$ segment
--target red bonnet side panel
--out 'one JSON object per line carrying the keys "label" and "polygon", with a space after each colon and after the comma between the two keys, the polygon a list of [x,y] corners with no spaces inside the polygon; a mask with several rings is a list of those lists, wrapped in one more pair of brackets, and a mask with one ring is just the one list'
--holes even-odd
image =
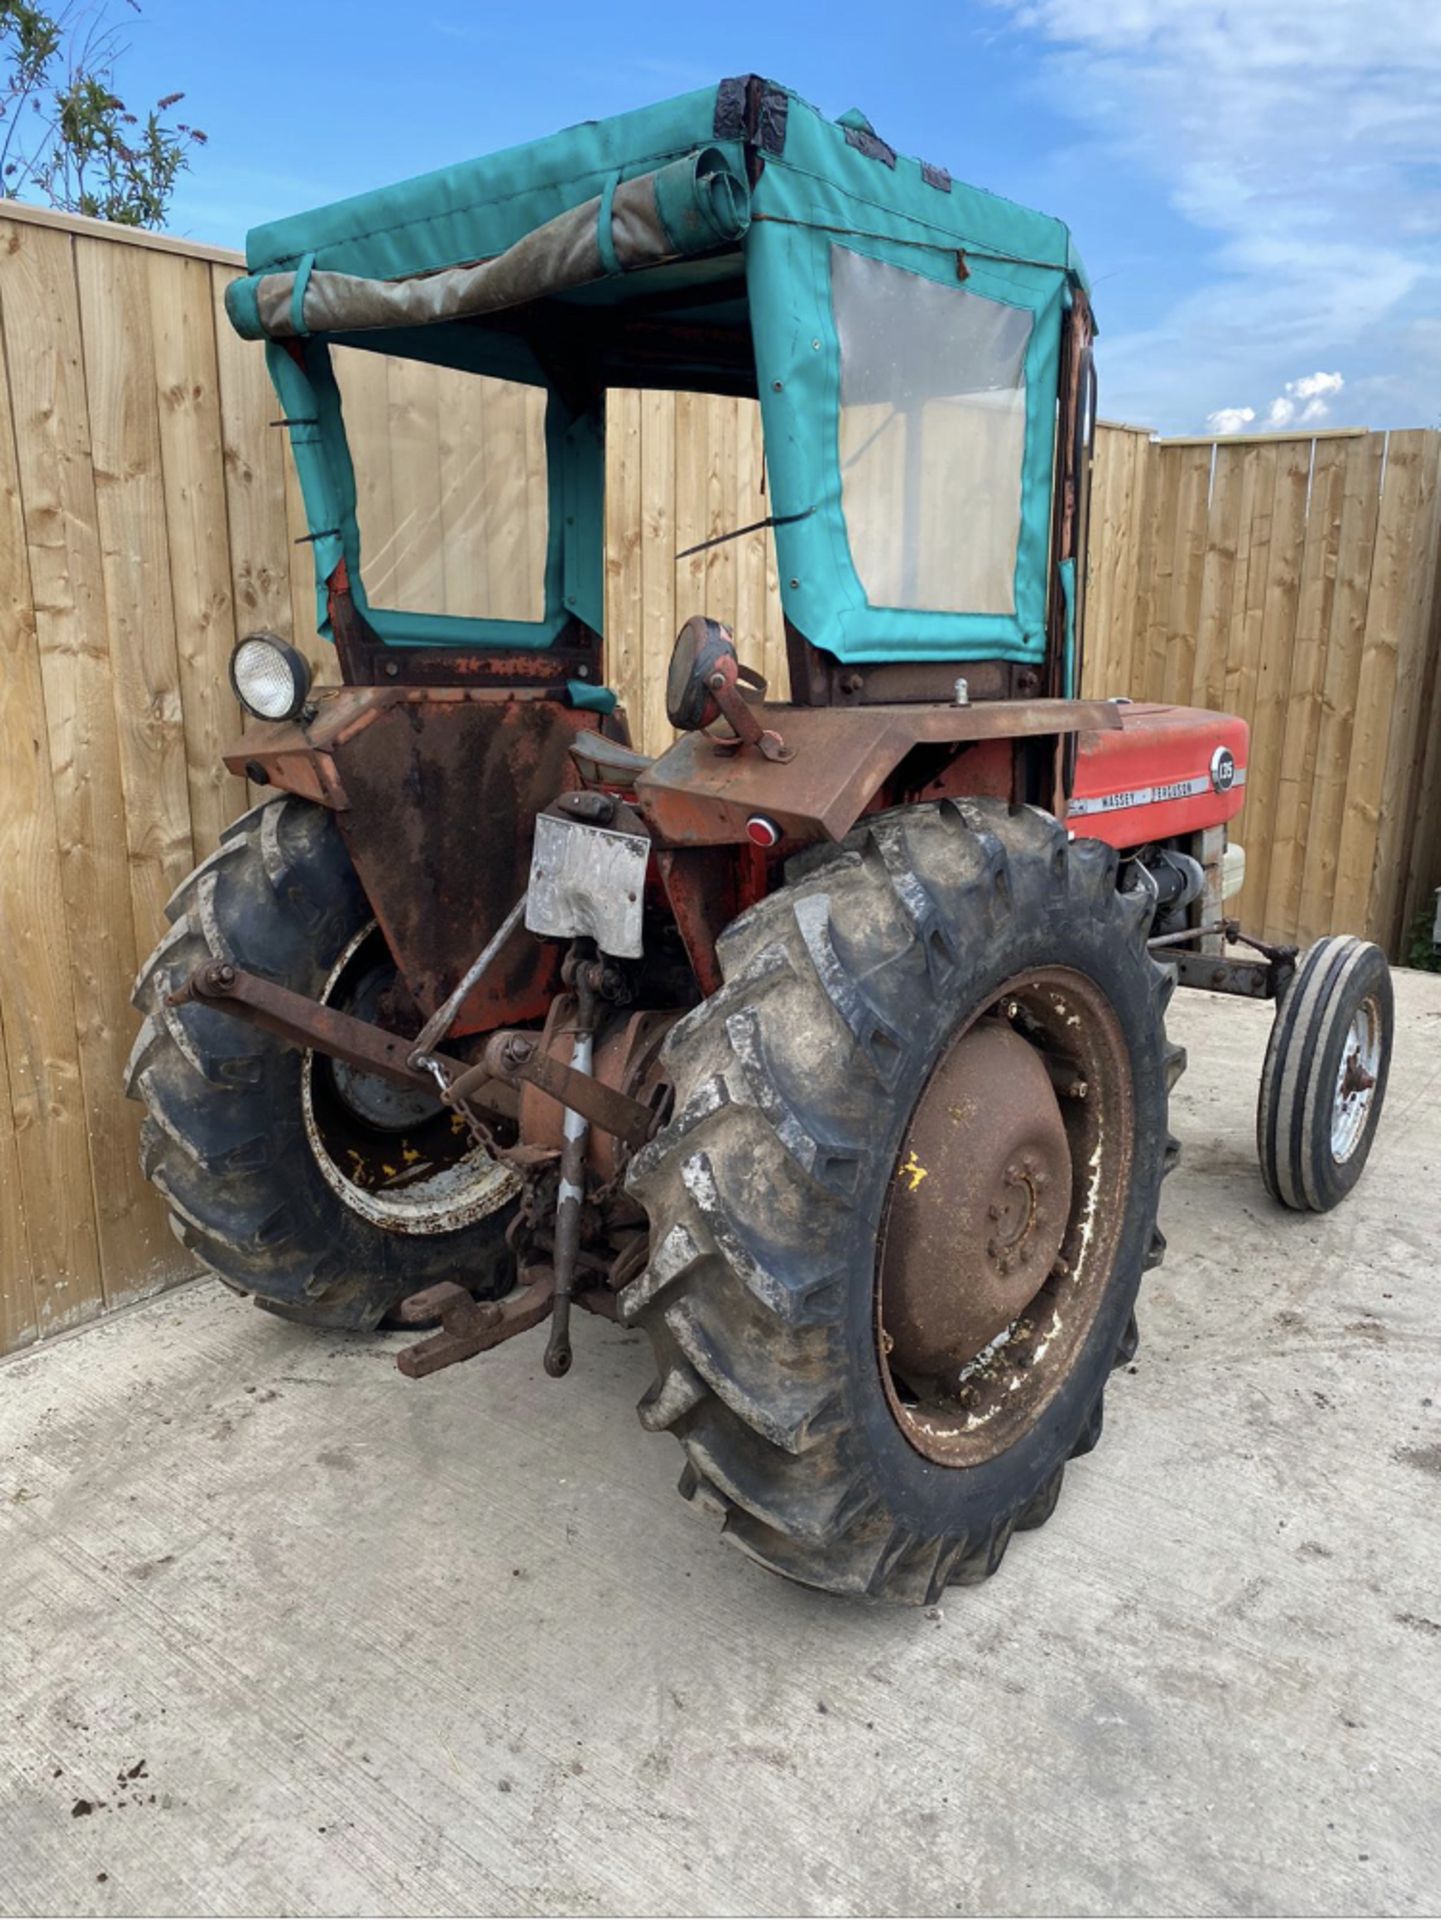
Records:
{"label": "red bonnet side panel", "polygon": [[1248,726],[1242,719],[1201,709],[1136,703],[1121,705],[1122,726],[1118,731],[1083,733],[1080,737],[1075,782],[1066,822],[1076,834],[1099,838],[1120,849],[1198,832],[1231,820],[1240,811],[1245,795]]}

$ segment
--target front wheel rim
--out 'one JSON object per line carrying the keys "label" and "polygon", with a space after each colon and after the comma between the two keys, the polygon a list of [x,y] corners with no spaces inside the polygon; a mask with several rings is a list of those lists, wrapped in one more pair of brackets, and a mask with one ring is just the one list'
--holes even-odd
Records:
{"label": "front wheel rim", "polygon": [[[1116,1265],[1135,1155],[1135,1096],[1127,1047],[1118,1016],[1098,984],[1072,968],[1054,967],[1017,975],[989,997],[948,1044],[911,1113],[894,1168],[878,1243],[875,1328],[878,1367],[891,1413],[911,1447],[947,1467],[974,1467],[1002,1453],[1036,1422],[1070,1377],[1100,1315]],[[947,1137],[934,1126],[937,1101],[945,1102],[948,1063],[992,1027],[1021,1040],[1040,1058],[1057,1112],[1054,1123],[1037,1094],[1036,1143],[995,1153],[995,1111],[961,1112],[950,1131],[946,1165],[923,1167],[914,1143]],[[925,1246],[919,1222],[925,1204],[946,1206],[952,1173],[979,1165],[972,1192],[950,1212],[958,1238],[952,1264],[923,1261],[905,1278],[907,1246]],[[1046,1201],[1061,1186],[1053,1152],[1058,1126],[1069,1164],[1063,1219]],[[1005,1290],[1014,1273],[1039,1273],[1045,1269],[1035,1293],[1019,1304]],[[960,1350],[987,1330],[986,1312],[1002,1315],[994,1332],[971,1351]],[[957,1291],[987,1294],[981,1309],[955,1298]],[[936,1365],[949,1327],[959,1343]],[[914,1336],[918,1324],[932,1328],[932,1342]],[[885,1322],[893,1315],[906,1333],[893,1333]],[[997,1177],[987,1181],[990,1153]],[[999,1270],[982,1284],[986,1265]]]}
{"label": "front wheel rim", "polygon": [[1333,1160],[1341,1166],[1354,1155],[1365,1135],[1374,1104],[1381,1059],[1384,1032],[1380,1006],[1375,995],[1368,995],[1353,1014],[1344,1039],[1333,1092],[1331,1147]]}

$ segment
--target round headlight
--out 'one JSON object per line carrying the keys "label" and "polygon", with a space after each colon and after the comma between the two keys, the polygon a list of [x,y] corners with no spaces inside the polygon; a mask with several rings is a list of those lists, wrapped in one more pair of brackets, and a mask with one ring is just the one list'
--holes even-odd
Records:
{"label": "round headlight", "polygon": [[666,682],[666,709],[671,725],[681,731],[701,730],[716,719],[720,711],[708,683],[712,675],[728,661],[735,662],[735,646],[729,630],[721,623],[703,616],[692,616],[680,630],[672,655]]}
{"label": "round headlight", "polygon": [[231,656],[230,675],[233,688],[241,704],[256,718],[275,721],[295,718],[303,709],[309,692],[311,678],[309,666],[298,650],[275,635],[263,633],[247,636],[239,642]]}

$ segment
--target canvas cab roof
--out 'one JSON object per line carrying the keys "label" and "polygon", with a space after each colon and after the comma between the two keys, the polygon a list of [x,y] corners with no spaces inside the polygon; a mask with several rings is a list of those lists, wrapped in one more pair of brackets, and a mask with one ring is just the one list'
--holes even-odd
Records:
{"label": "canvas cab roof", "polygon": [[[321,584],[342,558],[372,627],[390,644],[550,646],[573,618],[602,631],[603,392],[616,386],[690,389],[759,399],[785,612],[798,631],[840,660],[1041,660],[1054,583],[1048,561],[1061,326],[1086,284],[1067,226],[898,152],[855,110],[832,121],[789,90],[746,76],[257,227],[247,237],[248,274],[227,288],[227,309],[241,334],[262,340],[290,429]],[[335,346],[368,349],[545,390],[551,517],[543,621],[453,621],[366,603],[353,462],[330,352]],[[904,442],[916,467],[902,513],[890,479]],[[941,502],[968,527],[964,540],[936,516]]]}
{"label": "canvas cab roof", "polygon": [[324,269],[387,280],[422,274],[501,253],[547,222],[601,194],[609,181],[633,179],[706,148],[719,147],[741,177],[748,171],[743,152],[749,146],[758,164],[750,184],[754,211],[777,218],[863,223],[866,209],[882,216],[887,228],[1064,269],[1085,281],[1064,223],[952,178],[946,168],[902,155],[887,144],[855,109],[833,122],[792,92],[749,75],[601,121],[588,121],[541,139],[258,226],[248,234],[246,256],[252,274],[294,269],[309,255]]}

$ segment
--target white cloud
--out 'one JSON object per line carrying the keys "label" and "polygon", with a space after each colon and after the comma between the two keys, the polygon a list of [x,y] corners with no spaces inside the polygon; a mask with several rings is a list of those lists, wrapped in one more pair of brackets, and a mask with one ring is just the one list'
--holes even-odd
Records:
{"label": "white cloud", "polygon": [[1287,383],[1285,391],[1289,395],[1301,400],[1310,400],[1321,396],[1339,393],[1345,384],[1343,377],[1339,372],[1318,372]]}
{"label": "white cloud", "polygon": [[1203,232],[1193,254],[1195,285],[1147,329],[1100,337],[1108,411],[1170,427],[1187,426],[1227,393],[1279,391],[1305,406],[1341,392],[1340,373],[1306,376],[1329,384],[1292,392],[1284,374],[1300,359],[1346,370],[1348,393],[1368,424],[1430,423],[1435,417],[1435,357],[1410,336],[1441,303],[1441,176],[1435,102],[1441,83],[1441,6],[1428,0],[1106,0],[990,0],[1021,29],[1045,42],[1055,106],[1084,122],[1103,161],[1161,183],[1173,208]]}
{"label": "white cloud", "polygon": [[1318,372],[1285,382],[1283,393],[1271,401],[1265,423],[1268,429],[1281,430],[1295,423],[1316,424],[1330,416],[1330,404],[1324,396],[1333,396],[1341,392],[1346,383],[1340,372]]}
{"label": "white cloud", "polygon": [[[1330,406],[1325,396],[1334,396],[1344,389],[1345,380],[1339,372],[1319,372],[1286,381],[1282,392],[1270,402],[1261,424],[1265,431],[1282,431],[1294,425],[1315,425],[1329,416]],[[1214,410],[1206,415],[1206,431],[1221,435],[1239,432],[1257,419],[1256,408],[1249,406],[1232,406]]]}

